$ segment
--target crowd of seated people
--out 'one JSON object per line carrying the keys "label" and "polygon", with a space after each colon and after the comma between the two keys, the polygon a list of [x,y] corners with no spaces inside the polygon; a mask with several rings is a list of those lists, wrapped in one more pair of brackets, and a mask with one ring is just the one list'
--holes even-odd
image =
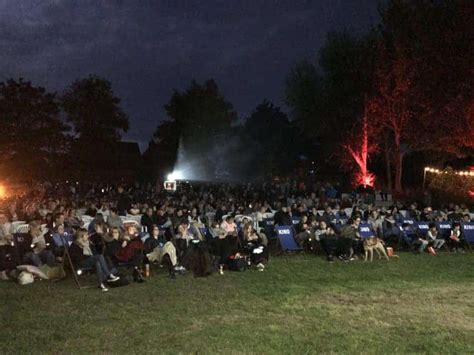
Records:
{"label": "crowd of seated people", "polygon": [[[94,269],[100,289],[106,291],[108,284],[119,280],[121,266],[132,270],[134,282],[144,282],[149,265],[156,263],[165,267],[171,278],[188,270],[196,276],[207,276],[215,270],[222,274],[226,270],[240,270],[251,267],[264,271],[269,258],[269,240],[275,240],[272,228],[276,226],[293,226],[296,241],[302,248],[326,255],[329,262],[339,258],[346,262],[357,259],[364,252],[359,229],[360,223],[367,223],[377,238],[400,247],[405,246],[420,254],[430,247],[439,250],[446,247],[455,252],[462,252],[468,247],[461,225],[473,220],[466,206],[451,205],[435,210],[428,206],[420,208],[415,202],[406,206],[401,203],[377,207],[372,203],[342,196],[336,185],[326,184],[308,185],[294,181],[280,181],[252,185],[248,184],[232,185],[226,184],[189,186],[172,194],[151,185],[124,187],[115,187],[100,185],[45,185],[33,186],[23,194],[2,201],[0,213],[0,270],[6,278],[15,265],[28,264],[36,266],[53,265],[64,260],[64,248],[68,249],[74,267]],[[438,223],[452,221],[450,233],[439,231]],[[426,233],[421,233],[413,224],[420,221],[429,223]],[[26,225],[26,232],[16,229]],[[268,228],[269,219],[272,227]],[[22,238],[26,241],[16,242]]]}

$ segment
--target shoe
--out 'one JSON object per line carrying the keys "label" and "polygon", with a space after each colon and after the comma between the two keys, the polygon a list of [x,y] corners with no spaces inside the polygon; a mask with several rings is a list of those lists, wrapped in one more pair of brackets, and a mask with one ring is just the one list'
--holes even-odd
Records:
{"label": "shoe", "polygon": [[143,283],[145,280],[142,273],[137,269],[134,269],[133,277],[134,281],[135,282],[139,283]]}
{"label": "shoe", "polygon": [[260,271],[264,271],[265,267],[266,266],[262,263],[258,263],[260,264],[257,264],[257,269]]}
{"label": "shoe", "polygon": [[458,249],[458,252],[461,253],[465,253],[464,249]]}
{"label": "shoe", "polygon": [[99,285],[99,289],[103,292],[107,292],[108,291],[108,287],[107,289],[106,287],[103,283]]}
{"label": "shoe", "polygon": [[119,280],[121,278],[118,276],[116,276],[112,274],[110,274],[107,280],[107,282],[114,282]]}

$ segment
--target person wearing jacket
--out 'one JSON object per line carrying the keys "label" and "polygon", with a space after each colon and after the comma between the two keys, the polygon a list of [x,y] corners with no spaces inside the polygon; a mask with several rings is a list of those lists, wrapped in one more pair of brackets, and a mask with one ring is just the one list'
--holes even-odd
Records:
{"label": "person wearing jacket", "polygon": [[74,241],[69,248],[69,254],[72,262],[78,272],[82,269],[89,268],[95,268],[99,289],[103,291],[109,291],[105,285],[105,282],[115,282],[120,278],[111,273],[103,255],[93,255],[89,242],[89,237],[86,229],[82,229],[78,229],[74,237]]}
{"label": "person wearing jacket", "polygon": [[133,268],[133,277],[135,282],[144,282],[144,277],[141,269],[143,262],[144,257],[143,252],[144,245],[139,236],[139,234],[135,225],[129,225],[126,232],[122,237],[120,247],[111,258],[114,263],[126,263],[130,264]]}
{"label": "person wearing jacket", "polygon": [[35,221],[30,223],[30,235],[32,239],[31,242],[31,250],[26,253],[24,262],[29,263],[35,266],[40,267],[45,263],[50,267],[54,266],[55,262],[55,257],[53,251],[52,252],[53,245],[51,245],[52,240],[47,242],[45,238],[44,234],[39,223]]}
{"label": "person wearing jacket", "polygon": [[433,247],[438,250],[445,244],[445,239],[441,238],[436,227],[436,223],[431,222],[430,224],[429,222],[429,229],[427,232],[427,238],[426,238],[430,244],[432,244]]}

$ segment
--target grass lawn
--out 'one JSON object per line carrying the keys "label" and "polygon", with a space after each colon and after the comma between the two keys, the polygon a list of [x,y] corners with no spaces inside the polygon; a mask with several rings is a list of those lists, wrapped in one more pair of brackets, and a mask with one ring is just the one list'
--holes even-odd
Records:
{"label": "grass lawn", "polygon": [[204,279],[195,279],[190,274],[171,281],[162,269],[144,284],[136,284],[102,293],[95,289],[76,290],[70,275],[67,280],[57,283],[42,281],[26,287],[7,282],[0,282],[1,314],[0,353],[123,353],[127,352],[166,353],[308,353],[327,352],[388,353],[474,353],[474,254],[443,254],[439,257],[401,253],[399,261],[366,263],[360,262],[327,264],[322,258],[312,256],[274,257],[265,272],[249,271],[242,273],[229,272]]}

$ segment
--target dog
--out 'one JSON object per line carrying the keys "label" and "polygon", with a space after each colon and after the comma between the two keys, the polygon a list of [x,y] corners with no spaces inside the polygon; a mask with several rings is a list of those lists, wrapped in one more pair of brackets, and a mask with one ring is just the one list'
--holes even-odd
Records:
{"label": "dog", "polygon": [[374,249],[377,253],[380,260],[381,258],[381,253],[385,257],[388,262],[389,258],[386,252],[383,241],[380,239],[376,237],[371,237],[369,238],[368,238],[363,241],[363,245],[365,253],[365,256],[364,261],[368,261],[367,260],[370,253],[370,262],[374,261],[373,260],[373,253]]}

